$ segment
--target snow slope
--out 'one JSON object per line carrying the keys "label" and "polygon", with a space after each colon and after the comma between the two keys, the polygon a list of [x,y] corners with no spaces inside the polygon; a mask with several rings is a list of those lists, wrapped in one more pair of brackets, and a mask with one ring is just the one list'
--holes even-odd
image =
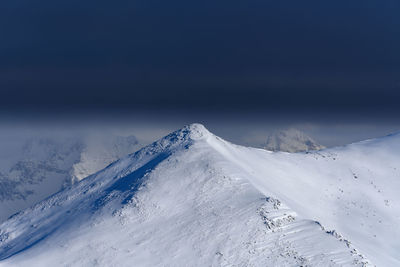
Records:
{"label": "snow slope", "polygon": [[10,144],[6,141],[0,142],[0,223],[11,215],[36,203],[59,191],[63,188],[92,174],[102,169],[119,158],[127,155],[137,150],[140,146],[138,142],[134,136],[121,136],[109,134],[98,134],[82,135],[53,133],[49,134],[40,133],[32,137],[18,136],[14,142]]}
{"label": "snow slope", "polygon": [[177,131],[104,169],[29,209],[19,213],[0,225],[0,266],[173,266],[365,266],[375,264],[379,266],[400,266],[400,261],[400,208],[397,194],[400,184],[400,134],[338,148],[300,154],[278,153],[233,145],[209,133],[202,125],[194,124]]}

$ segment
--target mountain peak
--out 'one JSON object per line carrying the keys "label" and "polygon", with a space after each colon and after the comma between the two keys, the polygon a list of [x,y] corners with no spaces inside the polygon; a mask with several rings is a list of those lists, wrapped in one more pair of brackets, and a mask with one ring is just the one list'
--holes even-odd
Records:
{"label": "mountain peak", "polygon": [[201,139],[209,135],[210,133],[202,124],[198,123],[193,123],[191,124],[186,126],[182,129],[186,129],[189,133],[189,137],[194,140]]}
{"label": "mountain peak", "polygon": [[149,155],[156,155],[160,153],[165,153],[169,154],[183,147],[186,148],[192,145],[196,141],[202,140],[212,135],[202,124],[196,123],[191,124],[187,125],[182,128],[177,130],[145,147],[135,153],[130,155],[128,158],[133,158],[137,160],[137,158],[147,157]]}
{"label": "mountain peak", "polygon": [[325,147],[319,144],[309,136],[302,132],[293,128],[291,128],[286,130],[282,130],[268,136],[267,141],[265,145],[265,149],[273,151],[298,152],[314,150],[319,150],[325,148]]}
{"label": "mountain peak", "polygon": [[170,145],[178,143],[180,143],[183,141],[191,141],[203,139],[211,134],[202,124],[197,123],[193,123],[188,125],[187,125],[180,129],[174,132],[159,140],[158,142],[165,143],[166,145]]}

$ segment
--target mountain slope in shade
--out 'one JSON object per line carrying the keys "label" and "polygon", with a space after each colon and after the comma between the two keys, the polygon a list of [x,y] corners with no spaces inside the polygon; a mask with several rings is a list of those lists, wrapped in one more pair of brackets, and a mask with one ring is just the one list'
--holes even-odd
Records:
{"label": "mountain slope in shade", "polygon": [[319,152],[291,154],[279,153],[233,145],[211,134],[201,125],[195,124],[177,131],[129,156],[114,163],[102,171],[89,177],[29,209],[19,213],[0,225],[0,266],[62,266],[66,265],[135,266],[365,266],[373,264],[380,266],[398,266],[400,262],[398,250],[400,243],[400,202],[397,193],[400,183],[399,161],[400,135],[395,135]]}
{"label": "mountain slope in shade", "polygon": [[320,150],[326,148],[319,144],[309,136],[302,132],[298,130],[291,128],[293,129],[284,130],[276,132],[268,136],[264,148],[271,151],[297,152],[310,151]]}
{"label": "mountain slope in shade", "polygon": [[92,174],[102,169],[112,162],[137,150],[140,146],[138,142],[134,136],[119,136],[108,134],[89,135],[85,136],[75,135],[62,135],[54,134],[37,136],[27,139],[22,137],[13,145],[8,145],[7,149],[3,141],[0,146],[4,150],[0,150],[0,223],[11,215],[34,204],[59,191],[63,188]]}

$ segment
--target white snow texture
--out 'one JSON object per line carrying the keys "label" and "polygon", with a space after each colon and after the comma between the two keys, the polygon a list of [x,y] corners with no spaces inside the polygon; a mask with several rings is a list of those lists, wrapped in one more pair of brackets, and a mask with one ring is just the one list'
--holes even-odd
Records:
{"label": "white snow texture", "polygon": [[233,145],[208,132],[202,125],[192,124],[167,136],[129,156],[122,158],[103,170],[75,184],[42,202],[15,215],[0,225],[0,266],[371,266],[400,266],[400,203],[398,193],[400,186],[400,134],[316,152],[295,153],[275,152]]}

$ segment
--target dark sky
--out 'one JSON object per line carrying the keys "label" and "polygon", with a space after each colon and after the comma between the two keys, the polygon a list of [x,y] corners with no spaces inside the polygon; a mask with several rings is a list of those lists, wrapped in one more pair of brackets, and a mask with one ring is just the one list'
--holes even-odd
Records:
{"label": "dark sky", "polygon": [[214,111],[334,113],[400,115],[400,0],[373,1],[365,0],[305,1],[293,0],[281,1],[257,0],[235,1],[207,0],[198,1],[178,0],[128,0],[113,1],[95,0],[15,0],[0,2],[0,109],[4,112],[13,112],[89,110],[137,110]]}

